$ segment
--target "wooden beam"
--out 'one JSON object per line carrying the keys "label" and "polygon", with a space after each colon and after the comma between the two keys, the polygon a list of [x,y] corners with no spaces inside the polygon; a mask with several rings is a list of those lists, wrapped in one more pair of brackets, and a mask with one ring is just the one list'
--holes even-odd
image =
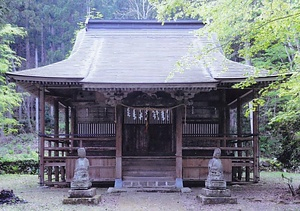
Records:
{"label": "wooden beam", "polygon": [[183,113],[182,115],[183,110],[181,105],[180,107],[177,107],[176,112],[176,187],[179,188],[183,188],[182,171],[183,166],[182,163],[182,125],[182,121]]}
{"label": "wooden beam", "polygon": [[40,181],[40,185],[43,186],[45,181],[44,180],[44,173],[45,169],[44,162],[44,149],[45,145],[44,141],[45,127],[45,89],[44,87],[40,87],[39,92],[39,121],[40,125],[39,127],[40,131],[39,132],[40,136],[39,147],[39,166],[40,170],[39,175]]}
{"label": "wooden beam", "polygon": [[236,101],[240,100],[242,104],[250,101],[253,99],[253,90],[251,90],[249,91],[244,94],[240,96],[236,99],[229,103],[227,105],[231,108],[237,107],[237,103],[239,103]]}

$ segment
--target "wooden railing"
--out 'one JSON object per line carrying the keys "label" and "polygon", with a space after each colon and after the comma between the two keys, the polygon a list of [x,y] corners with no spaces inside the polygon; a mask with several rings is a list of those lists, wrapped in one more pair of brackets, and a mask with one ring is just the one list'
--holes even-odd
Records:
{"label": "wooden railing", "polygon": [[[77,137],[73,134],[69,134],[63,135],[42,136],[43,145],[44,147],[41,152],[41,170],[44,169],[46,174],[46,179],[45,184],[66,183],[66,159],[77,159],[77,148],[82,147],[86,148],[88,158],[96,160],[103,159],[107,159],[114,160],[116,147],[115,144],[115,137],[102,135],[89,137]],[[251,169],[254,168],[258,161],[257,157],[258,149],[255,149],[253,143],[254,139],[254,135],[238,137],[236,135],[224,136],[194,136],[184,135],[182,150],[184,159],[211,159],[213,150],[218,147],[223,151],[221,159],[230,159],[232,163],[232,170],[233,174],[237,174],[238,179],[240,179],[243,173],[246,182],[249,182],[251,178],[250,173]],[[109,163],[110,172],[109,175],[113,175],[114,169]],[[189,152],[189,154],[185,154],[185,152]]]}
{"label": "wooden railing", "polygon": [[[114,158],[115,150],[115,137],[111,136],[107,137],[106,136],[90,137],[73,137],[77,135],[71,135],[59,135],[43,136],[41,140],[44,142],[43,145],[44,147],[40,153],[42,156],[40,157],[41,161],[41,166],[44,170],[47,178],[44,184],[62,184],[66,183],[66,176],[68,172],[66,172],[66,159],[75,159],[78,157],[77,153],[77,149],[81,147],[85,148],[87,153],[87,157],[91,158],[96,156],[97,157]],[[105,152],[111,152],[108,156]]]}
{"label": "wooden railing", "polygon": [[185,135],[183,138],[183,157],[186,159],[210,159],[212,156],[213,150],[217,147],[221,149],[222,153],[221,159],[230,159],[231,161],[233,182],[234,180],[241,182],[241,181],[248,182],[258,175],[251,175],[251,170],[258,167],[258,149],[255,149],[254,144],[253,145],[255,135],[251,134],[240,136],[238,137],[235,133],[227,136],[220,136],[216,137],[209,135],[196,136],[192,135]]}

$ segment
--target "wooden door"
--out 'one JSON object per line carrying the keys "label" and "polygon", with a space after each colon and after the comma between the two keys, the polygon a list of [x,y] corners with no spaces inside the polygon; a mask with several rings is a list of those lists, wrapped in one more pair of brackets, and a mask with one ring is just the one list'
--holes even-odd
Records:
{"label": "wooden door", "polygon": [[[139,114],[139,118],[132,119],[132,115],[124,116],[123,139],[123,156],[166,156],[175,155],[174,139],[173,134],[173,126],[170,111],[166,111],[162,110],[158,111],[151,111],[140,110],[136,111],[133,111]],[[158,118],[162,116],[165,118]]]}

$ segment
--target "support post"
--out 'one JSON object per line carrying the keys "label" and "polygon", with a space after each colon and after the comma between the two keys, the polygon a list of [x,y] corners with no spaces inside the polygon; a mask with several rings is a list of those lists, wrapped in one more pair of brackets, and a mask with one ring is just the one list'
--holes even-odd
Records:
{"label": "support post", "polygon": [[227,146],[226,139],[226,135],[228,131],[228,126],[229,112],[227,107],[226,98],[226,90],[222,90],[221,97],[221,103],[222,107],[220,111],[220,117],[221,121],[220,128],[221,126],[220,131],[222,135],[223,133],[223,138],[221,145],[222,147],[226,147]]}
{"label": "support post", "polygon": [[[69,139],[65,142],[64,143],[64,147],[69,147],[70,140],[69,142],[70,134],[70,119],[69,110],[70,110],[68,106],[66,106],[65,109],[65,130],[66,138]],[[64,152],[63,155],[64,156],[68,155],[68,153],[66,152]]]}
{"label": "support post", "polygon": [[[238,98],[237,101],[237,135],[238,139],[241,138],[242,131],[241,114],[242,110],[241,112],[241,102],[242,102],[240,98]],[[242,179],[242,167],[237,167],[238,169],[238,173],[237,177],[240,182]],[[241,148],[242,147],[242,143],[239,139],[237,142],[237,147]],[[242,157],[242,152],[240,151],[238,151],[238,157]]]}
{"label": "support post", "polygon": [[70,147],[74,147],[74,139],[76,131],[76,112],[75,108],[71,107],[71,134],[70,143]]}
{"label": "support post", "polygon": [[[54,138],[59,138],[59,106],[59,102],[56,98],[54,101]],[[54,170],[55,181],[59,182],[59,167],[55,165]],[[59,142],[60,141],[56,140],[54,142],[54,147],[57,148],[59,147]],[[59,156],[59,151],[55,150],[54,155],[55,157]]]}
{"label": "support post", "polygon": [[[253,180],[256,184],[260,179],[259,168],[259,140],[258,136],[259,132],[259,110],[258,106],[255,105],[256,108],[255,109],[253,112]],[[254,98],[257,98],[257,93],[258,92],[254,91]]]}
{"label": "support post", "polygon": [[176,188],[183,188],[183,184],[182,171],[183,167],[182,160],[182,106],[178,107],[177,106],[176,113]]}
{"label": "support post", "polygon": [[39,131],[40,138],[39,143],[39,172],[40,186],[43,186],[44,184],[44,173],[45,169],[44,162],[44,149],[45,145],[44,141],[45,129],[45,89],[44,87],[40,87],[39,92],[39,124],[40,122]]}
{"label": "support post", "polygon": [[117,105],[116,108],[115,113],[116,111],[116,164],[115,179],[115,183],[114,187],[117,188],[122,188],[123,185],[122,180],[122,125],[123,113],[123,109],[121,105]]}

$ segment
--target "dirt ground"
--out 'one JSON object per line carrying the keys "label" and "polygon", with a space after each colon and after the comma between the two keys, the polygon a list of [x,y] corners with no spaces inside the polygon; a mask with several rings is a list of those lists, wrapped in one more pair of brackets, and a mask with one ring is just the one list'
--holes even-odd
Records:
{"label": "dirt ground", "polygon": [[[281,173],[262,173],[260,182],[256,184],[244,185],[234,185],[228,187],[231,191],[233,197],[237,197],[239,203],[234,205],[230,204],[224,205],[202,205],[196,196],[200,194],[202,187],[191,187],[192,192],[188,193],[174,192],[170,193],[162,192],[139,192],[133,191],[114,193],[107,193],[107,188],[97,188],[97,194],[101,194],[101,201],[99,205],[92,206],[80,205],[63,205],[62,201],[68,194],[68,188],[40,187],[36,184],[38,180],[37,176],[19,175],[0,175],[0,189],[13,189],[16,196],[17,196],[29,202],[25,204],[0,205],[0,210],[10,211],[11,210],[60,210],[64,211],[75,210],[87,210],[92,211],[97,210],[102,211],[141,211],[145,210],[150,211],[180,211],[221,210],[242,210],[249,211],[253,210],[257,211],[264,210],[300,210],[300,196],[292,197],[288,189],[286,182],[282,180]],[[294,187],[298,187],[300,183],[300,174],[293,174],[293,181]]]}

